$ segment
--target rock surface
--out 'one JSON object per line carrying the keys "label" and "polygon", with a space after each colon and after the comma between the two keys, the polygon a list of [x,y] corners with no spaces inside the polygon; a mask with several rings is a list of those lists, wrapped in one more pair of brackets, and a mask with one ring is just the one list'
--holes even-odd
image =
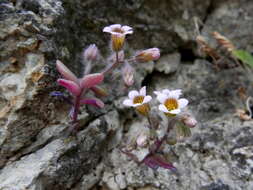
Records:
{"label": "rock surface", "polygon": [[[233,41],[237,47],[253,52],[252,39],[253,2],[245,0],[218,1],[182,0],[159,1],[129,0],[118,1],[80,0],[1,0],[0,5],[0,167],[0,190],[45,190],[49,189],[60,190],[70,189],[77,190],[101,189],[106,190],[134,189],[143,190],[197,189],[206,190],[252,190],[253,152],[253,121],[242,121],[234,115],[236,108],[244,108],[245,96],[253,95],[252,72],[238,68],[216,71],[210,62],[195,56],[196,51],[194,18],[198,17],[204,24],[200,28],[202,34],[210,37],[210,32],[218,31]],[[194,130],[191,138],[172,147],[166,146],[168,159],[178,168],[178,174],[164,169],[152,170],[143,165],[138,165],[119,150],[127,132],[147,121],[136,116],[133,110],[123,107],[122,102],[128,92],[122,90],[121,83],[111,82],[112,78],[116,81],[121,78],[116,74],[106,78],[105,88],[109,89],[111,96],[105,99],[106,106],[105,110],[83,109],[79,119],[82,127],[76,138],[69,138],[65,136],[68,124],[68,114],[69,106],[58,100],[49,96],[50,91],[61,90],[55,82],[59,75],[55,70],[55,59],[60,59],[77,74],[81,74],[82,62],[81,55],[82,49],[91,43],[96,43],[101,49],[101,54],[109,56],[108,43],[108,35],[102,34],[102,27],[114,23],[128,24],[134,28],[134,35],[128,36],[127,55],[138,49],[143,49],[155,46],[161,49],[163,57],[156,63],[136,64],[135,86],[148,85],[148,93],[165,88],[183,88],[184,97],[190,100],[189,108],[199,121],[199,125]],[[106,65],[97,63],[92,70],[99,71]],[[243,95],[240,89],[245,89]],[[209,37],[210,43],[214,41]]]}

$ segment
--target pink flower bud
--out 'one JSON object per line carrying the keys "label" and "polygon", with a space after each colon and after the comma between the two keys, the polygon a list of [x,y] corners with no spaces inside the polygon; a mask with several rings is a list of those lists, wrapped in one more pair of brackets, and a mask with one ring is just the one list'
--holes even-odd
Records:
{"label": "pink flower bud", "polygon": [[134,82],[134,70],[132,66],[128,64],[126,64],[123,69],[122,72],[123,79],[126,86],[132,86]]}
{"label": "pink flower bud", "polygon": [[78,81],[77,77],[64,65],[61,61],[57,60],[56,63],[56,67],[58,71],[59,72],[60,72],[63,77],[68,80],[70,80],[76,82]]}
{"label": "pink flower bud", "polygon": [[81,87],[80,89],[79,85],[72,81],[63,79],[58,79],[57,81],[59,85],[63,86],[64,87],[71,93],[76,96],[79,96],[81,92]]}
{"label": "pink flower bud", "polygon": [[137,137],[136,142],[138,146],[143,147],[147,145],[148,136],[145,134],[143,133],[141,134]]}
{"label": "pink flower bud", "polygon": [[187,115],[188,116],[184,116],[182,120],[185,125],[191,128],[194,128],[197,124],[197,120],[191,116]]}
{"label": "pink flower bud", "polygon": [[152,61],[156,60],[160,58],[160,52],[158,48],[149,48],[151,49],[147,49],[140,52],[135,55],[135,60],[138,62],[145,62]]}
{"label": "pink flower bud", "polygon": [[85,49],[83,55],[86,60],[92,61],[96,60],[96,59],[98,55],[98,49],[96,45],[95,44],[91,44],[90,46],[89,44],[89,47]]}
{"label": "pink flower bud", "polygon": [[95,74],[90,74],[83,77],[80,81],[80,86],[83,88],[90,88],[102,82],[104,78],[104,75],[100,73],[93,73]]}

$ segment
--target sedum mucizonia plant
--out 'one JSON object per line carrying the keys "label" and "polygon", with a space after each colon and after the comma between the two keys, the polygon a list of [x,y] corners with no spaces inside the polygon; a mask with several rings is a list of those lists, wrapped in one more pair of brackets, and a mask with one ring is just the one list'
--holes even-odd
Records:
{"label": "sedum mucizonia plant", "polygon": [[129,98],[123,101],[124,106],[132,107],[141,115],[147,118],[148,125],[141,127],[139,131],[135,133],[130,142],[125,145],[122,149],[122,151],[129,156],[134,160],[139,163],[143,163],[153,169],[156,169],[160,167],[173,170],[177,170],[171,163],[167,162],[163,155],[163,146],[165,142],[170,145],[173,145],[187,137],[191,136],[191,128],[195,127],[197,123],[196,119],[189,114],[189,113],[185,111],[185,108],[188,104],[188,100],[184,98],[180,98],[183,92],[179,89],[173,90],[165,89],[161,91],[154,91],[156,98],[160,104],[156,109],[164,113],[168,121],[166,125],[159,121],[159,118],[154,118],[151,113],[151,108],[150,104],[152,97],[146,94],[146,87],[144,86],[138,91],[134,90],[129,92],[128,96]]}
{"label": "sedum mucizonia plant", "polygon": [[[66,88],[70,95],[69,97],[60,92],[52,92],[51,95],[62,99],[71,105],[70,114],[70,124],[69,129],[70,135],[75,135],[79,129],[78,115],[82,105],[89,105],[94,106],[100,109],[104,107],[104,103],[100,98],[108,95],[106,91],[98,85],[103,82],[104,78],[116,68],[121,66],[122,79],[126,87],[132,86],[134,82],[134,69],[132,63],[155,61],[160,58],[160,52],[158,48],[152,48],[136,52],[134,55],[125,60],[124,45],[126,36],[133,33],[132,27],[127,26],[123,26],[119,24],[114,24],[104,28],[103,31],[111,35],[111,42],[110,44],[112,52],[108,59],[103,59],[108,61],[106,68],[98,73],[91,73],[94,61],[99,61],[99,51],[95,43],[87,47],[83,53],[83,60],[84,68],[83,75],[79,78],[73,73],[59,60],[56,61],[56,67],[62,77],[57,80],[58,84]],[[139,163],[144,163],[152,169],[156,169],[159,167],[175,170],[174,166],[166,161],[163,155],[163,146],[166,142],[171,145],[185,137],[189,137],[191,133],[190,128],[195,127],[197,121],[188,113],[183,110],[188,105],[188,100],[183,98],[179,98],[181,94],[181,90],[170,90],[166,89],[161,91],[154,91],[160,104],[158,109],[164,113],[168,120],[168,124],[165,126],[150,114],[151,109],[150,104],[152,97],[146,94],[146,87],[144,86],[139,91],[133,90],[128,93],[129,98],[123,102],[124,105],[134,107],[136,111],[147,118],[149,124],[143,128],[136,138],[121,149],[123,152]],[[89,91],[93,91],[93,96],[88,98],[87,94]]]}
{"label": "sedum mucizonia plant", "polygon": [[[119,24],[114,24],[104,28],[103,32],[109,33],[111,36],[111,42],[110,44],[112,52],[109,59],[103,59],[108,60],[107,67],[102,71],[98,73],[91,73],[93,65],[95,61],[102,61],[98,59],[100,58],[98,47],[94,44],[90,45],[84,50],[83,55],[83,60],[84,68],[83,75],[79,78],[64,65],[61,61],[57,60],[56,63],[56,67],[62,78],[58,79],[57,82],[59,85],[65,87],[71,96],[66,96],[62,93],[57,91],[51,93],[52,96],[58,97],[62,99],[72,106],[71,107],[69,115],[70,117],[70,122],[69,131],[71,135],[75,135],[78,131],[80,127],[78,120],[78,115],[80,111],[80,107],[83,105],[89,105],[94,106],[100,109],[104,107],[103,101],[99,98],[107,95],[107,93],[104,89],[99,86],[103,81],[105,76],[111,72],[117,67],[122,67],[122,75],[123,81],[126,87],[130,87],[134,82],[134,69],[131,65],[131,63],[140,62],[145,62],[157,60],[160,56],[160,52],[158,48],[151,48],[146,50],[140,51],[128,59],[125,59],[124,52],[124,46],[126,35],[133,34],[133,29],[128,26],[123,26]],[[87,97],[87,93],[92,90],[94,97]]]}

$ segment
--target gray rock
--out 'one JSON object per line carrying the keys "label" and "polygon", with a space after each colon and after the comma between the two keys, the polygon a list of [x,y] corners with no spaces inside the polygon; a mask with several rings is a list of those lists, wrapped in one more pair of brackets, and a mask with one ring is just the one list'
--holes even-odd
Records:
{"label": "gray rock", "polygon": [[179,53],[173,53],[175,54],[170,54],[162,56],[155,65],[155,70],[160,71],[158,72],[162,72],[166,74],[171,74],[177,71],[178,68],[180,63],[181,57]]}

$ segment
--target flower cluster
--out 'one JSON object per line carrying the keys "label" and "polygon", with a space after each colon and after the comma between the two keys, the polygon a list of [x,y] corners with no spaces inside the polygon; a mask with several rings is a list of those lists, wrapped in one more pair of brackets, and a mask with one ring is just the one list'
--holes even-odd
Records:
{"label": "flower cluster", "polygon": [[[58,97],[62,99],[71,105],[70,115],[71,121],[70,131],[72,135],[79,130],[78,120],[78,116],[80,109],[81,105],[90,105],[94,106],[98,108],[103,108],[104,104],[100,97],[106,96],[109,94],[103,89],[98,85],[103,82],[104,78],[107,74],[111,72],[117,67],[123,65],[122,73],[123,81],[126,87],[133,85],[134,81],[134,69],[130,63],[133,62],[144,62],[153,61],[157,60],[160,56],[160,52],[158,48],[153,48],[137,52],[136,54],[128,59],[125,59],[124,52],[124,46],[127,35],[133,34],[133,29],[129,26],[123,26],[119,24],[114,24],[104,28],[103,31],[104,32],[111,34],[111,45],[112,53],[109,57],[111,58],[102,60],[108,60],[107,67],[103,71],[96,73],[91,73],[94,62],[99,60],[100,56],[98,47],[94,44],[89,45],[82,53],[83,57],[83,62],[84,66],[83,75],[79,78],[64,65],[61,61],[57,60],[56,63],[56,67],[62,78],[58,79],[57,83],[67,89],[71,96],[72,97],[66,96],[60,92],[52,92],[51,95]],[[138,107],[140,112],[147,112],[148,107],[143,106],[143,108]],[[87,93],[92,90],[94,97],[87,97]],[[144,103],[150,101],[151,96],[144,99]],[[140,95],[142,95],[146,91],[143,89]],[[134,100],[143,103],[140,96],[140,100]]]}
{"label": "flower cluster", "polygon": [[[152,97],[146,94],[146,87],[144,86],[138,91],[134,90],[130,91],[128,95],[128,99],[125,99],[122,103],[126,106],[135,108],[136,111],[147,118],[149,123],[148,127],[141,128],[138,134],[134,139],[135,144],[127,145],[122,151],[138,162],[143,163],[152,168],[156,169],[159,167],[175,170],[175,168],[172,164],[168,163],[162,155],[158,154],[162,152],[161,147],[165,140],[168,144],[173,145],[179,140],[183,139],[191,134],[190,128],[195,127],[197,123],[196,119],[189,114],[185,109],[189,102],[186,98],[179,98],[183,94],[181,89],[172,90],[166,89],[159,91],[154,91],[156,98],[160,104],[156,109],[164,113],[168,121],[168,126],[163,126],[162,122],[158,121],[158,125],[153,121],[155,117],[152,117],[150,112],[151,108],[151,104]],[[176,135],[172,135],[173,130]]]}

